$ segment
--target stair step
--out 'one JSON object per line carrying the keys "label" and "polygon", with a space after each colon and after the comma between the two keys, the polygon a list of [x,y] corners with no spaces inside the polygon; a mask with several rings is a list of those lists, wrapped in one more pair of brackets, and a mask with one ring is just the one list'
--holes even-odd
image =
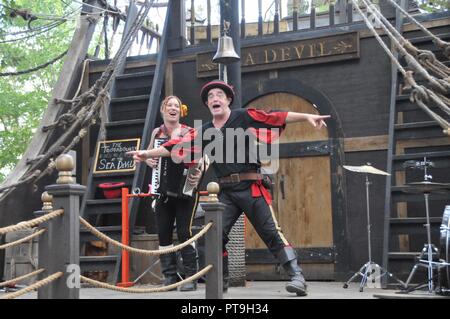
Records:
{"label": "stair step", "polygon": [[448,136],[443,133],[443,129],[434,121],[422,121],[424,122],[404,123],[395,125],[396,135],[397,139],[416,139],[436,137],[443,137]]}
{"label": "stair step", "polygon": [[450,167],[450,151],[441,151],[437,152],[431,152],[417,153],[397,155],[393,156],[394,165],[394,169],[399,170],[403,170],[403,162],[410,160],[421,160],[425,157],[433,162],[435,168],[439,168]]}
{"label": "stair step", "polygon": [[85,209],[84,216],[88,215],[92,215],[115,214],[121,214],[121,198],[117,199],[95,199],[87,200]]}
{"label": "stair step", "polygon": [[389,259],[392,260],[403,260],[414,261],[416,257],[420,256],[421,253],[419,252],[389,252],[388,255]]}
{"label": "stair step", "polygon": [[147,95],[137,95],[122,97],[116,98],[112,98],[111,100],[111,104],[126,103],[131,103],[137,101],[148,100],[150,96],[151,95],[145,94]]}
{"label": "stair step", "polygon": [[[399,112],[404,112],[419,111],[419,110],[423,112],[423,110],[415,103],[410,101],[410,95],[408,94],[404,94],[400,95],[397,95],[396,100],[397,101],[396,106],[396,111]],[[437,106],[433,104],[434,105],[429,105],[428,107],[435,112],[438,110],[441,110]]]}
{"label": "stair step", "polygon": [[120,121],[108,122],[104,125],[108,128],[111,128],[129,126],[142,125],[142,127],[145,123],[145,119],[136,119],[132,120],[128,120]]}
{"label": "stair step", "polygon": [[97,173],[93,175],[93,177],[94,179],[99,178],[120,177],[133,177],[135,172],[133,171],[129,171],[125,172],[120,172],[102,173]]}
{"label": "stair step", "polygon": [[[427,229],[423,226],[426,222],[426,217],[411,217],[409,218],[391,218],[390,221],[391,230],[390,231],[391,235],[408,234],[425,234]],[[442,217],[430,217],[430,222],[432,229],[439,227],[442,221]]]}
{"label": "stair step", "polygon": [[112,99],[110,106],[110,118],[111,122],[119,121],[123,121],[145,119],[148,109],[149,95],[137,95],[135,96],[130,96]]}
{"label": "stair step", "polygon": [[129,73],[120,75],[115,78],[119,81],[126,80],[133,78],[133,79],[135,78],[150,77],[154,75],[156,73],[153,71],[142,71],[144,72]]}
{"label": "stair step", "polygon": [[107,135],[108,140],[122,139],[133,138],[141,138],[143,131],[145,123],[145,119],[131,119],[129,120],[123,120],[119,121],[109,122],[105,124]]}
{"label": "stair step", "polygon": [[89,271],[105,271],[114,272],[119,257],[116,255],[109,255],[107,256],[80,256],[80,265],[82,272]]}
{"label": "stair step", "polygon": [[[432,41],[432,37],[430,36],[421,36],[419,37],[415,37],[407,39],[407,40],[413,44],[423,43],[424,42],[428,42]],[[441,34],[435,34],[435,36],[436,36],[442,40],[450,39],[450,33],[443,33]]]}
{"label": "stair step", "polygon": [[[407,193],[404,191],[413,189],[414,188],[410,186],[403,185],[401,186],[391,186],[392,201],[393,203],[404,202],[424,202],[424,197],[423,193],[419,192],[415,193],[416,194],[411,193]],[[448,200],[448,194],[442,193],[432,193],[430,197],[429,196],[429,201],[441,201]],[[418,190],[421,188],[415,187],[414,189]]]}
{"label": "stair step", "polygon": [[[426,218],[424,217],[409,217],[407,218],[391,218],[390,220],[391,224],[401,224],[422,225],[426,223]],[[441,223],[443,218],[439,217],[430,217],[430,223]]]}
{"label": "stair step", "polygon": [[[122,228],[121,226],[99,226],[101,227],[96,227],[97,230],[112,238],[116,240],[121,240]],[[88,229],[83,227],[84,228],[80,228],[80,242],[86,242],[90,241],[99,240],[96,236],[91,233]]]}

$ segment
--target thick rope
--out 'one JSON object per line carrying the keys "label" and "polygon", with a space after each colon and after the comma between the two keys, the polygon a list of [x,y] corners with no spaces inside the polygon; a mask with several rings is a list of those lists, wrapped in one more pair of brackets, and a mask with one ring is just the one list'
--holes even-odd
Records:
{"label": "thick rope", "polygon": [[[101,76],[89,90],[81,95],[74,103],[77,103],[71,109],[83,108],[77,114],[78,120],[74,122],[58,140],[54,143],[52,147],[35,162],[28,170],[35,176],[35,170],[54,156],[60,155],[61,151],[55,152],[58,154],[53,154],[56,149],[62,147],[64,151],[67,151],[67,147],[62,146],[63,142],[77,130],[89,127],[96,122],[96,118],[99,112],[104,105],[104,102],[109,101],[109,94],[108,92],[116,73],[118,69],[117,65],[125,58],[131,44],[133,36],[138,30],[143,23],[154,1],[141,8],[138,17],[134,22],[128,33],[118,50],[115,56],[111,61]],[[54,166],[50,164],[44,171],[31,180],[36,182],[54,170]],[[80,139],[75,137],[70,144],[72,148]]]}
{"label": "thick rope", "polygon": [[10,280],[6,281],[0,283],[0,287],[8,286],[11,285],[15,285],[16,283],[28,278],[39,274],[43,272],[46,269],[39,269],[35,271],[28,274],[17,277]]}
{"label": "thick rope", "polygon": [[96,236],[100,239],[122,249],[129,251],[129,252],[144,255],[159,255],[171,253],[175,252],[189,245],[205,234],[212,226],[212,222],[208,223],[201,231],[194,236],[188,240],[178,245],[174,246],[170,248],[158,250],[150,250],[138,249],[121,243],[111,238],[99,231],[85,220],[81,217],[79,217],[80,223],[84,225],[92,234]]}
{"label": "thick rope", "polygon": [[414,23],[424,32],[433,39],[433,41],[437,46],[443,50],[445,55],[449,58],[450,58],[450,43],[442,40],[432,33],[425,27],[412,16],[405,10],[393,0],[389,0],[389,2],[399,10],[409,19]]}
{"label": "thick rope", "polygon": [[58,209],[43,216],[27,221],[18,223],[18,224],[2,228],[0,228],[0,234],[4,234],[15,231],[28,229],[34,226],[36,226],[42,223],[52,219],[61,215],[64,213],[64,209]]}
{"label": "thick rope", "polygon": [[[423,103],[421,99],[425,99],[428,101],[430,97],[441,109],[442,100],[439,100],[439,97],[426,87],[417,85],[412,75],[412,71],[406,71],[380,37],[372,24],[356,3],[355,0],[351,0],[374,36],[391,60],[397,67],[405,79],[408,85],[414,89],[410,97],[414,103],[415,102],[442,127],[445,134],[450,135],[450,124],[444,119],[434,112],[430,110],[428,106]],[[388,30],[384,26],[384,29],[389,36],[393,38],[393,42],[404,55],[409,65],[410,63],[418,65],[419,71],[424,70],[426,75],[425,75],[420,72],[425,78],[429,79],[432,84],[437,84],[438,88],[444,89],[441,84],[448,86],[448,83],[432,78],[418,63],[398,42]],[[383,25],[376,15],[374,15],[375,19]]]}
{"label": "thick rope", "polygon": [[7,294],[4,296],[0,298],[1,299],[13,299],[32,291],[40,288],[63,276],[63,272],[58,272],[51,275],[46,278],[35,283],[27,287],[16,292]]}
{"label": "thick rope", "polygon": [[[418,61],[408,52],[396,38],[389,30],[376,13],[372,10],[371,5],[368,5],[367,8],[373,15],[375,19],[382,27],[385,32],[391,40],[394,45],[399,53],[404,57],[408,65],[412,68],[419,74],[425,78],[429,83],[431,85],[439,90],[445,94],[447,93],[447,90],[450,90],[450,85],[447,81],[435,78],[428,73],[426,69],[422,67]],[[370,25],[373,27],[371,23],[367,18],[362,11],[358,6],[356,0],[351,0],[356,7],[356,8],[362,16],[368,27]]]}
{"label": "thick rope", "polygon": [[366,6],[368,11],[374,16],[381,20],[384,26],[388,28],[395,36],[403,47],[416,57],[420,64],[429,69],[436,74],[445,80],[450,74],[450,69],[443,63],[436,59],[434,53],[428,50],[423,50],[419,49],[401,35],[382,14],[377,7],[372,4],[369,0],[362,0]]}
{"label": "thick rope", "polygon": [[82,276],[80,276],[80,280],[86,283],[88,283],[100,288],[103,288],[122,292],[131,293],[149,293],[164,292],[169,291],[180,286],[193,281],[201,277],[211,270],[213,266],[209,265],[204,268],[194,275],[187,278],[177,283],[166,286],[155,288],[129,288],[119,287],[102,282],[98,281]]}
{"label": "thick rope", "polygon": [[21,75],[34,72],[40,69],[42,69],[54,63],[62,58],[67,54],[68,50],[67,50],[62,53],[51,60],[47,62],[32,68],[20,71],[14,72],[12,72],[0,73],[0,77],[7,76],[14,76]]}
{"label": "thick rope", "polygon": [[26,242],[33,239],[33,238],[37,237],[42,234],[47,230],[44,229],[42,229],[30,235],[16,241],[2,245],[0,245],[0,250],[15,246],[24,242]]}

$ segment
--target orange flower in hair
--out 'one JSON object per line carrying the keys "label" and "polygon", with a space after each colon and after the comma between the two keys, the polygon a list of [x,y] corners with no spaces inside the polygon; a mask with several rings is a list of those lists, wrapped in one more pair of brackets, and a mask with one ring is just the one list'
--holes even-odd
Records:
{"label": "orange flower in hair", "polygon": [[182,117],[186,117],[188,114],[188,106],[184,104],[182,104],[180,108],[180,116]]}

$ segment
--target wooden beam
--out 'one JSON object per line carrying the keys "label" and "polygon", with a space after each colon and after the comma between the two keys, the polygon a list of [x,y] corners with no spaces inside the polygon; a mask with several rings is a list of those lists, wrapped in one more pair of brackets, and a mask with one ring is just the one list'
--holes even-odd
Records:
{"label": "wooden beam", "polygon": [[[378,151],[376,150],[387,150],[388,135],[380,135],[376,136],[370,136],[350,138],[344,138],[344,152]],[[402,140],[397,143],[397,147],[403,148],[429,147],[427,146],[445,146],[450,145],[450,137],[444,137],[440,138],[421,139],[411,140]]]}

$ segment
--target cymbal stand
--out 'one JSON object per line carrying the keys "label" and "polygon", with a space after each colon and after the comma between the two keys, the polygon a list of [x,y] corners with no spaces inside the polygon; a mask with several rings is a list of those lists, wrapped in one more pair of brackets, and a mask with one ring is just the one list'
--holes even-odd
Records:
{"label": "cymbal stand", "polygon": [[[370,218],[369,195],[369,187],[371,183],[368,178],[368,174],[366,172],[365,176],[366,194],[366,202],[367,224],[368,252],[369,260],[357,271],[350,278],[343,286],[343,288],[348,288],[349,283],[353,281],[358,275],[362,277],[360,284],[359,291],[362,292],[364,287],[366,284],[369,277],[373,277],[372,282],[386,275],[394,279],[398,282],[403,286],[406,284],[376,263],[372,261],[371,240],[371,229]],[[379,278],[375,278],[374,275],[375,271],[377,268],[383,273],[380,273]]]}
{"label": "cymbal stand", "polygon": [[[433,272],[433,268],[439,265],[433,262],[432,253],[433,255],[433,247],[431,241],[430,217],[429,212],[429,198],[430,192],[425,190],[424,194],[425,204],[426,218],[426,222],[425,226],[427,234],[427,243],[424,248],[427,254],[427,260],[419,259],[418,263],[415,264],[406,282],[406,287],[408,287],[410,282],[414,276],[415,272],[419,266],[427,267],[427,273],[428,279],[427,284],[429,293],[434,293]],[[427,161],[425,156],[424,161],[424,181],[429,183],[433,176],[427,174]]]}

